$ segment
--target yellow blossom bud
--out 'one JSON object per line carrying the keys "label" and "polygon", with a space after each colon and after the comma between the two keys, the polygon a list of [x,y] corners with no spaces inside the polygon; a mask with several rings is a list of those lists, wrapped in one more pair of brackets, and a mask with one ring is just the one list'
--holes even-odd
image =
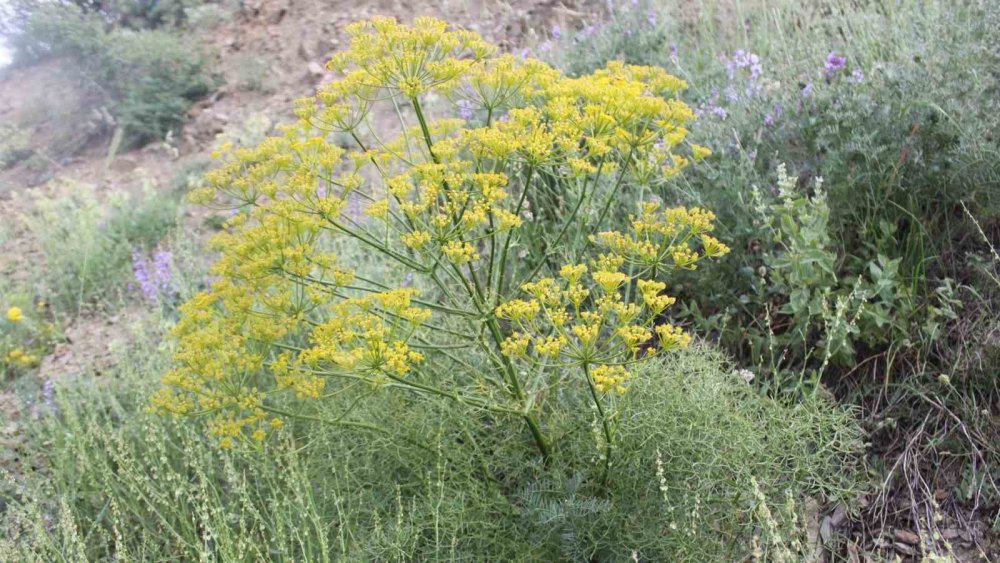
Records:
{"label": "yellow blossom bud", "polygon": [[9,308],[6,314],[6,318],[11,322],[15,323],[20,322],[23,318],[23,313],[21,308],[14,306]]}
{"label": "yellow blossom bud", "polygon": [[615,392],[620,394],[624,393],[627,389],[625,385],[632,376],[625,367],[620,365],[599,365],[594,367],[590,371],[590,375],[596,388],[602,392]]}
{"label": "yellow blossom bud", "polygon": [[520,323],[529,322],[535,319],[541,308],[539,302],[535,300],[525,301],[526,300],[515,299],[502,304],[497,308],[496,313],[499,318],[509,320]]}
{"label": "yellow blossom bud", "polygon": [[523,333],[515,333],[505,339],[501,344],[501,352],[506,356],[513,358],[521,358],[525,356],[530,342],[530,337]]}
{"label": "yellow blossom bud", "polygon": [[592,274],[593,279],[602,289],[606,293],[611,293],[617,290],[629,277],[625,274],[620,272],[606,271],[597,271]]}
{"label": "yellow blossom bud", "polygon": [[692,338],[680,328],[669,324],[663,324],[657,326],[655,330],[659,340],[660,348],[664,350],[671,350],[688,346]]}
{"label": "yellow blossom bud", "polygon": [[366,208],[365,213],[370,216],[375,218],[384,219],[388,216],[389,208],[389,200],[381,200],[371,204]]}
{"label": "yellow blossom bud", "polygon": [[442,250],[449,260],[456,264],[463,264],[480,259],[479,255],[471,244],[459,241],[450,241],[442,247]]}

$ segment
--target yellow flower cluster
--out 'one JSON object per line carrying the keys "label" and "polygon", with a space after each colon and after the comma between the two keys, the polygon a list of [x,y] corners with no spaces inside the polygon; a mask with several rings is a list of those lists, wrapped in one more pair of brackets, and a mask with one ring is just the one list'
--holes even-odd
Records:
{"label": "yellow flower cluster", "polygon": [[430,317],[428,310],[410,305],[417,290],[402,288],[359,298],[347,299],[334,305],[330,319],[315,326],[310,336],[310,346],[300,352],[293,370],[298,369],[299,374],[288,372],[289,382],[285,383],[279,378],[279,384],[295,388],[302,395],[318,397],[318,389],[313,393],[304,392],[296,386],[312,379],[303,374],[329,372],[335,370],[373,376],[401,377],[410,372],[413,366],[424,359],[421,353],[411,350],[407,342],[414,329]]}
{"label": "yellow flower cluster", "polygon": [[413,26],[403,25],[388,17],[376,17],[368,21],[360,22],[347,26],[347,32],[352,38],[349,50],[334,57],[328,64],[328,68],[346,72],[343,82],[352,85],[395,90],[407,97],[415,97],[433,88],[446,89],[475,64],[496,50],[473,32],[449,31],[446,23],[432,18],[420,17],[415,19]]}
{"label": "yellow flower cluster", "polygon": [[6,314],[6,318],[11,322],[16,323],[20,322],[23,318],[23,311],[18,307],[14,306],[9,308]]}
{"label": "yellow flower cluster", "polygon": [[19,348],[15,348],[7,353],[4,358],[4,363],[10,365],[17,365],[23,367],[30,367],[36,365],[40,359],[35,355],[26,353]]}
{"label": "yellow flower cluster", "polygon": [[[212,270],[218,281],[184,305],[175,332],[179,343],[175,366],[151,402],[156,412],[208,415],[210,432],[224,445],[260,441],[281,424],[274,402],[282,395],[307,401],[324,398],[333,379],[433,389],[419,379],[434,349],[430,312],[489,324],[492,345],[481,352],[504,370],[493,345],[507,357],[547,366],[592,365],[594,386],[605,392],[627,389],[628,366],[654,351],[686,345],[690,337],[674,326],[659,324],[658,316],[673,302],[656,279],[655,264],[691,267],[703,256],[722,256],[729,249],[710,236],[712,214],[698,209],[661,211],[647,205],[630,234],[600,233],[596,240],[609,251],[588,265],[569,264],[554,277],[533,278],[536,271],[507,258],[536,224],[534,194],[541,187],[568,209],[606,201],[610,174],[639,183],[670,177],[709,152],[685,141],[694,112],[676,97],[687,85],[661,69],[613,63],[590,75],[571,79],[540,61],[499,54],[474,33],[453,30],[441,21],[419,17],[411,27],[385,17],[349,26],[350,47],[328,63],[343,76],[294,105],[298,121],[254,148],[223,147],[228,160],[206,176],[206,187],[191,199],[236,210],[212,244],[222,255]],[[328,250],[333,236],[346,236],[436,285],[429,304],[418,300],[416,289],[392,289],[358,275]],[[375,129],[372,112],[378,103],[400,118],[399,137],[384,142]],[[471,119],[428,119],[442,111],[435,103],[471,105]],[[513,287],[522,284],[530,299],[508,300]],[[470,348],[483,345],[480,336],[460,336]],[[517,402],[525,398],[515,381],[507,391]],[[518,329],[511,335],[496,326],[498,318]],[[347,150],[331,139],[351,139],[356,147]],[[544,263],[548,257],[528,256],[525,262]]]}
{"label": "yellow flower cluster", "polygon": [[600,233],[592,238],[596,243],[616,255],[624,258],[627,263],[637,266],[643,274],[669,271],[674,268],[685,269],[695,269],[697,262],[704,258],[717,258],[726,255],[731,249],[709,234],[713,228],[715,216],[712,212],[699,208],[670,208],[662,209],[659,203],[652,202],[643,204],[641,214],[632,218],[632,233],[609,231]]}
{"label": "yellow flower cluster", "polygon": [[[661,282],[634,278],[615,268],[624,262],[605,256],[591,265],[597,269],[589,274],[593,293],[585,284],[589,266],[582,264],[565,265],[561,268],[559,278],[544,278],[523,285],[522,289],[531,299],[512,299],[496,307],[495,316],[512,324],[514,331],[502,344],[502,352],[510,358],[547,367],[595,366],[591,373],[596,387],[602,391],[625,392],[630,375],[626,367],[659,352],[689,345],[690,336],[678,327],[660,322],[659,316],[675,299],[661,293],[666,286]],[[641,295],[638,303],[626,297],[634,281]]]}

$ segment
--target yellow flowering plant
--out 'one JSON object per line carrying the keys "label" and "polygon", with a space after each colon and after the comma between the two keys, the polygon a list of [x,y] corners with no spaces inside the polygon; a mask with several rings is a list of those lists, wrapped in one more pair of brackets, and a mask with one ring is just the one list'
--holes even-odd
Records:
{"label": "yellow flowering plant", "polygon": [[[194,200],[237,210],[213,245],[221,251],[212,288],[184,304],[175,332],[180,344],[175,365],[152,400],[155,411],[209,417],[209,431],[224,446],[261,443],[288,419],[305,418],[396,436],[384,426],[353,419],[351,410],[331,414],[321,407],[326,399],[359,386],[376,393],[396,390],[444,397],[492,421],[522,419],[544,460],[553,452],[543,421],[558,406],[556,389],[580,389],[600,414],[610,468],[615,397],[626,392],[638,362],[689,342],[689,335],[664,320],[663,311],[673,303],[659,278],[674,268],[695,268],[699,259],[723,255],[728,249],[710,235],[714,215],[702,209],[665,209],[643,203],[621,232],[613,230],[622,189],[639,189],[676,174],[706,150],[684,142],[694,112],[675,96],[686,84],[659,69],[614,63],[588,76],[570,79],[540,61],[499,54],[478,36],[425,17],[408,26],[384,17],[349,26],[351,46],[328,64],[342,76],[296,104],[298,121],[253,149],[233,149]],[[360,270],[331,251],[335,238],[350,239],[366,252],[410,271],[414,280],[404,288]],[[445,115],[448,103],[462,109],[462,120]],[[383,125],[385,115],[398,117],[398,127]],[[349,138],[350,149],[334,143]]]}
{"label": "yellow flowering plant", "polygon": [[0,375],[11,377],[24,373],[39,365],[43,357],[60,337],[58,326],[43,319],[46,308],[45,303],[39,303],[33,312],[19,305],[12,305],[0,310]]}

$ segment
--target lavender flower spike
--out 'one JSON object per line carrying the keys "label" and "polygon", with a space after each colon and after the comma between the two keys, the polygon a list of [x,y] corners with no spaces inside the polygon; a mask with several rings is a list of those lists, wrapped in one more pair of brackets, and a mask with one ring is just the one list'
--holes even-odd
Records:
{"label": "lavender flower spike", "polygon": [[824,74],[827,78],[831,78],[836,74],[845,68],[847,59],[846,56],[841,56],[836,54],[832,50],[827,56],[824,66]]}

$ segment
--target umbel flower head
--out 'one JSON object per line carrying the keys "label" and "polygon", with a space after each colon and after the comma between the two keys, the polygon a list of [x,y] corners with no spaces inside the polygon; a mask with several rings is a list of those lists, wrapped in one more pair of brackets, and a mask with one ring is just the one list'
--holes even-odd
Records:
{"label": "umbel flower head", "polygon": [[[626,391],[631,367],[649,356],[687,344],[691,337],[661,317],[673,300],[657,278],[674,267],[692,269],[700,259],[724,255],[729,249],[709,235],[715,217],[706,211],[642,206],[632,220],[614,222],[609,210],[625,188],[655,185],[709,154],[707,149],[685,142],[694,112],[676,96],[687,84],[659,69],[614,62],[588,76],[569,78],[540,61],[499,54],[478,36],[425,17],[408,26],[384,17],[349,26],[350,48],[329,62],[342,76],[294,106],[298,121],[254,148],[229,149],[226,162],[206,176],[207,187],[193,195],[195,201],[236,210],[212,244],[222,255],[212,270],[218,281],[181,307],[175,365],[152,400],[154,411],[208,416],[210,432],[225,446],[262,441],[289,416],[308,411],[347,385],[439,395],[466,406],[524,418],[544,456],[548,454],[539,419],[549,407],[545,385],[567,384],[606,393]],[[408,273],[404,288],[360,270],[331,251],[340,237]],[[456,349],[493,371],[455,369],[464,361],[448,351]],[[385,114],[400,118],[395,137],[375,126]],[[545,372],[581,370],[576,379],[541,377]],[[527,382],[521,366],[533,366]]]}

